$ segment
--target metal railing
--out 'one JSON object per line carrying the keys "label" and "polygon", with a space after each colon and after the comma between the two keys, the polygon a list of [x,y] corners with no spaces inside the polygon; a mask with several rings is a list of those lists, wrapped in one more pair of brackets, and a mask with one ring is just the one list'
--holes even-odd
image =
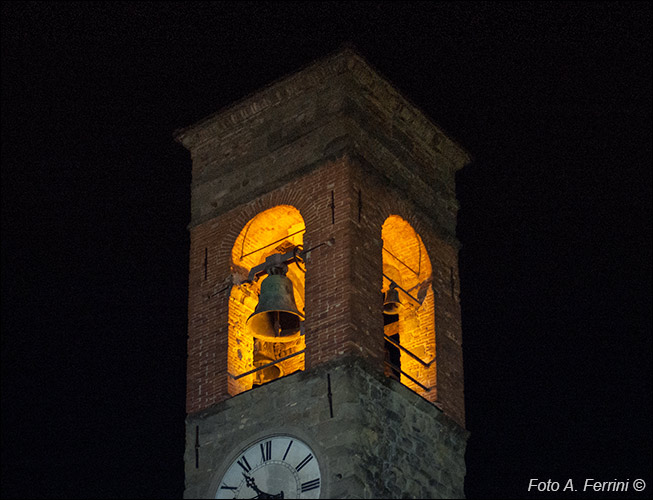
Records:
{"label": "metal railing", "polygon": [[234,375],[228,372],[228,374],[233,380],[237,380],[248,375],[258,372],[258,371],[269,367],[303,353],[305,352],[305,348],[303,350],[296,352],[260,366],[254,369],[248,371],[244,373],[238,375]]}
{"label": "metal railing", "polygon": [[[386,335],[384,335],[384,339],[389,343],[404,352],[417,361],[425,367],[428,368],[432,365],[436,358],[434,357],[431,361],[427,362],[424,361],[416,355],[406,348],[402,346]],[[428,392],[437,386],[426,387],[410,375],[403,371],[401,368],[386,360],[385,359],[384,364],[389,367],[395,371],[400,373],[420,387],[424,390]]]}
{"label": "metal railing", "polygon": [[432,390],[435,386],[429,387],[427,387],[422,384],[414,378],[403,371],[399,367],[388,361],[384,361],[385,365],[400,373],[406,377],[424,390],[428,392]]}
{"label": "metal railing", "polygon": [[427,362],[424,361],[417,356],[406,348],[402,346],[386,335],[384,335],[384,339],[388,342],[394,346],[398,348],[410,356],[424,366],[424,367],[429,368],[436,358],[434,357],[431,361]]}
{"label": "metal railing", "polygon": [[[228,372],[228,376],[235,380],[255,373],[259,371],[275,365],[286,360],[299,355],[305,353],[305,349],[304,349],[280,358],[238,375]],[[384,335],[384,339],[407,354],[427,368],[432,365],[436,358],[434,358],[428,362],[423,361],[416,355],[387,336]],[[427,387],[405,372],[398,366],[386,360],[383,364],[400,373],[424,390],[428,392],[437,386]]]}

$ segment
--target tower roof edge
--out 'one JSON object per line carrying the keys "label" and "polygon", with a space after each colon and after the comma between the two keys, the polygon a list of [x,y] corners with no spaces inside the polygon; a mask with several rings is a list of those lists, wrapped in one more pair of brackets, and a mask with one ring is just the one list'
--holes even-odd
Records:
{"label": "tower roof edge", "polygon": [[343,75],[348,74],[391,115],[396,116],[398,120],[409,120],[413,129],[453,160],[456,170],[471,162],[473,158],[436,123],[404,95],[350,44],[343,44],[338,50],[288,75],[283,76],[273,82],[187,127],[181,128],[174,132],[175,139],[190,151],[208,139],[230,135],[236,129],[246,127],[248,122],[272,107],[282,106],[303,94],[313,91],[334,81]]}

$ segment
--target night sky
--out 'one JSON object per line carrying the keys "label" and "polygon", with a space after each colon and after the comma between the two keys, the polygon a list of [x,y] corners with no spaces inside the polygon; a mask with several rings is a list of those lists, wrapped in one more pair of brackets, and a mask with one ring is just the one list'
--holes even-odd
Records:
{"label": "night sky", "polygon": [[[2,3],[2,498],[180,498],[183,493],[184,417],[191,162],[189,153],[172,138],[176,131],[350,43],[369,63],[472,154],[474,162],[458,173],[460,261],[468,440],[466,494],[469,498],[646,497],[653,496],[651,438],[651,38],[649,3],[246,3]],[[531,478],[564,482],[571,478],[580,490],[585,479],[631,481],[627,493],[528,493]],[[631,490],[636,477],[647,481],[643,494]]]}

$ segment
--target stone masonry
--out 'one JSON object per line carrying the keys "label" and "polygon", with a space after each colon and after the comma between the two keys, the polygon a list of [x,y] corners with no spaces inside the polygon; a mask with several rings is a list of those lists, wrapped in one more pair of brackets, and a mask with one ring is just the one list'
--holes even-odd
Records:
{"label": "stone masonry", "polygon": [[[197,426],[199,430],[199,468],[195,468],[194,446],[188,446],[185,457],[187,485],[186,498],[211,498],[217,489],[225,459],[243,443],[276,432],[292,432],[307,442],[319,458],[323,471],[323,498],[462,498],[465,472],[464,455],[467,433],[439,410],[396,381],[380,375],[359,356],[347,356],[321,365],[310,371],[299,372],[234,397],[187,418],[187,443],[195,443]],[[333,418],[329,407],[327,375],[331,380]],[[266,421],[265,431],[261,431],[261,421]]]}

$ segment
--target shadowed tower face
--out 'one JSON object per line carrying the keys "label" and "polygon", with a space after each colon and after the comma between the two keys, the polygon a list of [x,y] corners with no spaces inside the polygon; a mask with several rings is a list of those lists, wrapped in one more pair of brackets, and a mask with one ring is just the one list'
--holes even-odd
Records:
{"label": "shadowed tower face", "polygon": [[469,156],[355,53],[347,48],[176,134],[178,139],[191,153],[193,161],[190,234],[188,365],[185,469],[187,498],[334,498],[461,497],[464,493],[466,431],[465,426],[456,224],[455,172],[469,162]]}

